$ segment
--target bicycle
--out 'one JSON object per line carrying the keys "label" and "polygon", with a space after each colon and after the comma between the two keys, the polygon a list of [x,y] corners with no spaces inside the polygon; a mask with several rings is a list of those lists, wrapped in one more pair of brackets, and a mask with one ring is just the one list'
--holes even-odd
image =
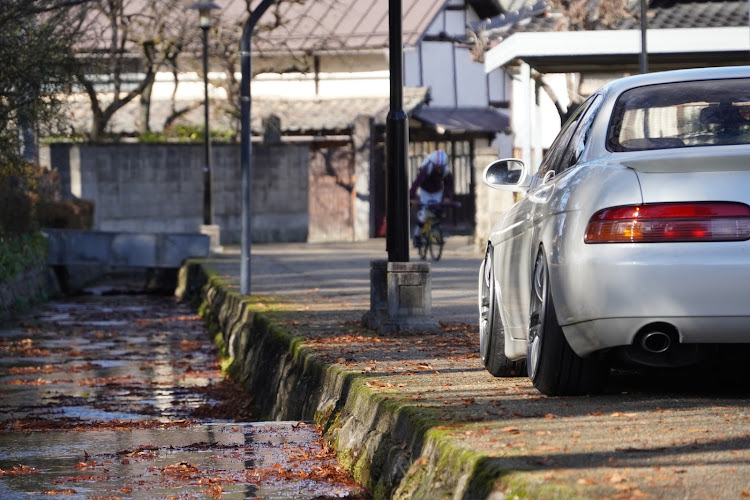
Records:
{"label": "bicycle", "polygon": [[443,217],[443,208],[447,206],[460,206],[457,201],[452,203],[439,203],[419,204],[420,209],[424,208],[426,212],[426,219],[419,232],[420,244],[417,249],[420,258],[425,261],[428,251],[433,261],[439,261],[442,256],[445,240],[441,225]]}

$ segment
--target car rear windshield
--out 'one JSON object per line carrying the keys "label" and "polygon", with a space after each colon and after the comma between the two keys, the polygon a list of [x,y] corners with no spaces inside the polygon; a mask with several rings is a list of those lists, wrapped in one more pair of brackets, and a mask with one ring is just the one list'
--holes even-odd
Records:
{"label": "car rear windshield", "polygon": [[607,149],[614,152],[635,151],[702,146],[750,144],[750,78],[678,82],[646,86],[632,89],[623,93],[616,103],[610,122],[607,137]]}

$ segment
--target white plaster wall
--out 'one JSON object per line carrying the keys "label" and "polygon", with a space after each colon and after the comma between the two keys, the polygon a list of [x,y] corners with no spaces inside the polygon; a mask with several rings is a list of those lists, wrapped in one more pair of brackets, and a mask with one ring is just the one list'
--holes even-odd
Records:
{"label": "white plaster wall", "polygon": [[469,107],[483,107],[488,105],[488,98],[487,81],[482,64],[474,62],[470,52],[467,48],[455,47],[456,73],[456,79],[458,99],[457,105]]}
{"label": "white plaster wall", "polygon": [[464,11],[452,11],[445,11],[445,31],[448,35],[455,36],[459,36],[464,34],[466,30],[466,16]]}
{"label": "white plaster wall", "polygon": [[456,105],[456,99],[454,87],[453,54],[453,44],[450,42],[431,42],[422,44],[423,62],[423,84],[430,87],[432,99],[431,106],[445,106],[452,107]]}
{"label": "white plaster wall", "polygon": [[489,101],[496,102],[510,102],[511,96],[509,92],[511,88],[511,83],[510,79],[505,72],[500,69],[497,69],[486,75],[488,88]]}
{"label": "white plaster wall", "polygon": [[408,87],[419,87],[423,86],[421,70],[421,53],[419,48],[412,48],[404,50],[404,84]]}

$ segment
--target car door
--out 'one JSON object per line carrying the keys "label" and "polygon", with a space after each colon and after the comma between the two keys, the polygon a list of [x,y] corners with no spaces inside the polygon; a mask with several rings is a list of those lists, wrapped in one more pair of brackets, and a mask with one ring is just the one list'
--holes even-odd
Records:
{"label": "car door", "polygon": [[513,233],[512,237],[506,238],[503,242],[501,266],[503,270],[500,286],[503,304],[501,313],[506,320],[505,326],[513,339],[527,339],[529,307],[533,266],[538,251],[540,227],[550,215],[549,202],[552,198],[559,176],[577,162],[583,149],[588,131],[602,98],[598,94],[592,96],[577,108],[563,127],[542,161],[531,188],[523,198],[513,207],[510,217],[506,218],[505,230]]}

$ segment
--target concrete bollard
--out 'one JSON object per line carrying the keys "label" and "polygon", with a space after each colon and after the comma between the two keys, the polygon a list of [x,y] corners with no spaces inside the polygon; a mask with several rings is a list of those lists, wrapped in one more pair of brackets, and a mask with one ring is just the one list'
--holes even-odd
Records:
{"label": "concrete bollard", "polygon": [[363,317],[363,324],[370,328],[376,329],[383,334],[403,332],[429,332],[436,333],[441,330],[439,323],[431,317],[431,280],[429,263],[389,262],[374,259],[371,263],[371,310]]}

